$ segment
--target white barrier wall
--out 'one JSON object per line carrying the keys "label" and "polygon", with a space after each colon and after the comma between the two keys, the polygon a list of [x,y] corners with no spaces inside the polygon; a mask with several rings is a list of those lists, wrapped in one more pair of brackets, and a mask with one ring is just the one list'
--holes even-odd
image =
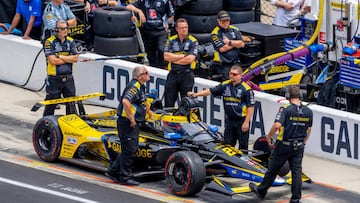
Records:
{"label": "white barrier wall", "polygon": [[[341,162],[360,166],[359,155],[359,127],[360,115],[346,112],[330,108],[310,104],[309,107],[314,111],[314,119],[311,137],[306,147],[306,153],[317,156]],[[137,64],[120,60],[105,60],[107,61],[83,62],[76,63],[74,67],[74,74],[77,90],[77,94],[82,94],[94,92],[101,92],[106,94],[106,99],[102,101],[93,98],[92,102],[100,105],[117,108],[120,96],[127,82],[131,80],[132,76],[132,70]],[[2,64],[0,68],[0,79],[18,85],[24,84],[30,74],[32,65],[36,54],[41,48],[39,42],[35,41],[27,41],[15,36],[0,36],[0,53]],[[260,92],[255,92],[256,103],[255,110],[250,129],[250,139],[253,140],[260,136],[264,136],[270,128],[272,124],[276,113],[279,107],[287,102],[281,97]],[[224,115],[221,98],[216,98],[210,97],[198,98],[203,108],[202,113],[203,120],[209,123],[217,125],[223,129],[224,123]],[[45,60],[42,53],[40,57],[36,62],[29,81],[25,87],[31,89],[36,90],[42,86],[46,75],[45,70]],[[147,85],[148,89],[157,88],[159,91],[159,97],[163,95],[167,71],[151,67],[148,68],[151,78]],[[194,92],[218,84],[217,82],[196,78]],[[80,56],[80,60],[87,58],[94,59],[104,56],[89,53]]]}
{"label": "white barrier wall", "polygon": [[24,40],[20,37],[13,35],[0,35],[0,53],[1,51],[0,60],[1,61],[0,68],[0,80],[15,84],[19,86],[23,86],[30,89],[35,90],[41,89],[44,84],[44,80],[46,76],[46,61],[44,52],[42,50],[42,46],[40,42],[35,40]]}

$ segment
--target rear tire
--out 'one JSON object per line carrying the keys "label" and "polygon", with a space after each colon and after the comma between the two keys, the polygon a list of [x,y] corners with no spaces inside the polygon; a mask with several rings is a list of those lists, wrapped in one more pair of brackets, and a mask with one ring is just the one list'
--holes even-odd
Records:
{"label": "rear tire", "polygon": [[43,160],[49,162],[54,162],[58,159],[60,152],[63,138],[58,124],[58,116],[45,116],[37,121],[34,127],[32,137],[34,149],[38,156]]}
{"label": "rear tire", "polygon": [[167,181],[168,186],[171,192],[179,196],[190,196],[195,194],[201,191],[205,183],[206,171],[202,160],[198,154],[194,152],[190,151],[179,151],[172,154],[168,159],[165,166],[165,177]]}

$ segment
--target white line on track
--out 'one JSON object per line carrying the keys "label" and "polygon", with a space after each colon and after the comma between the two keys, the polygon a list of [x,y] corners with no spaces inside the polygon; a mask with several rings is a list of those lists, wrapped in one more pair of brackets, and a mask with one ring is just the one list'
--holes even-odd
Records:
{"label": "white line on track", "polygon": [[55,191],[40,187],[24,183],[8,179],[0,177],[0,182],[2,182],[10,184],[29,189],[34,190],[41,192],[46,193],[57,196],[85,203],[98,203],[98,202],[87,199],[82,198]]}

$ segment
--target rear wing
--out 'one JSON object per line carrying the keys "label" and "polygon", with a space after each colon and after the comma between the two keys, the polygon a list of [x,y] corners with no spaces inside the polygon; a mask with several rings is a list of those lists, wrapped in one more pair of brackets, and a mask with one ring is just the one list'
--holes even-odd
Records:
{"label": "rear wing", "polygon": [[30,110],[35,112],[42,106],[57,104],[60,104],[74,102],[81,102],[81,101],[93,98],[98,97],[101,99],[99,100],[104,100],[106,95],[102,93],[96,92],[98,93],[93,93],[76,96],[72,97],[62,98],[50,100],[46,100],[38,102],[31,108],[32,109]]}

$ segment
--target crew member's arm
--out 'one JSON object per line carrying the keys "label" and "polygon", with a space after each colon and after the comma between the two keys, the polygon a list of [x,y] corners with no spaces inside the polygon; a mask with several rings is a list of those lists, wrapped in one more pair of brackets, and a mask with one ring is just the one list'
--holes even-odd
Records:
{"label": "crew member's arm", "polygon": [[280,7],[286,9],[284,10],[290,11],[294,9],[294,5],[291,3],[286,2],[282,0],[274,0],[270,1],[273,2],[271,3],[277,7]]}
{"label": "crew member's arm", "polygon": [[235,40],[231,40],[226,37],[225,37],[223,41],[225,45],[221,48],[219,49],[224,49],[222,50],[227,51],[234,48],[243,48],[245,45],[244,41],[239,39]]}
{"label": "crew member's arm", "polygon": [[24,39],[31,39],[31,37],[29,36],[33,27],[35,20],[35,16],[30,16],[30,19],[25,32],[23,38]]}
{"label": "crew member's arm", "polygon": [[16,13],[12,21],[10,28],[5,32],[2,34],[10,34],[15,28],[19,23],[21,19],[21,15],[18,13]]}
{"label": "crew member's arm", "polygon": [[187,95],[191,97],[206,96],[211,95],[211,92],[209,88],[205,89],[201,91],[196,93],[194,92],[188,92]]}
{"label": "crew member's arm", "polygon": [[55,55],[55,53],[53,51],[49,42],[45,42],[45,53],[47,54],[49,62],[54,65],[61,65],[67,63],[74,63],[78,61],[78,58],[79,54],[77,53],[75,43],[71,43],[71,47],[70,54],[68,55]]}
{"label": "crew member's arm", "polygon": [[67,63],[74,63],[78,61],[78,55],[71,55],[67,56],[61,55],[49,55],[47,58],[49,62],[50,63],[54,65],[61,65]]}
{"label": "crew member's arm", "polygon": [[138,14],[141,22],[143,23],[146,22],[146,18],[142,10],[140,9],[139,9],[133,5],[131,4],[130,4],[125,7],[125,8],[130,11],[132,11]]}
{"label": "crew member's arm", "polygon": [[274,148],[274,143],[271,142],[271,139],[276,132],[280,129],[281,125],[281,123],[279,122],[274,122],[274,123],[271,128],[267,135],[266,134],[266,138],[268,145],[272,148]]}
{"label": "crew member's arm", "polygon": [[146,103],[146,113],[147,117],[146,115],[147,118],[151,118],[152,114],[153,116],[153,112],[154,111],[150,110],[150,104],[148,103]]}
{"label": "crew member's arm", "polygon": [[245,119],[243,123],[242,124],[242,130],[243,132],[247,132],[249,130],[250,126],[250,121],[253,115],[255,102],[254,93],[252,89],[251,89],[247,91],[246,90],[245,96],[246,100],[246,104],[247,108]]}
{"label": "crew member's arm", "polygon": [[136,123],[134,116],[134,113],[136,112],[132,112],[131,103],[128,99],[124,98],[122,100],[124,110],[125,110],[127,117],[130,121],[131,125],[130,123],[130,126],[133,127],[137,124]]}
{"label": "crew member's arm", "polygon": [[167,40],[164,50],[164,60],[175,64],[182,65],[188,65],[192,63],[196,60],[196,56],[198,53],[198,42],[196,41],[192,42],[191,45],[189,52],[186,54],[175,54],[170,51],[171,50],[170,45],[170,40]]}
{"label": "crew member's arm", "polygon": [[242,130],[243,132],[247,132],[249,130],[250,122],[252,116],[254,111],[254,106],[248,106],[247,109],[246,116],[244,121],[242,125]]}
{"label": "crew member's arm", "polygon": [[304,140],[304,144],[306,144],[310,136],[311,131],[311,127],[308,127],[307,131],[307,135]]}
{"label": "crew member's arm", "polygon": [[170,62],[181,65],[186,65],[191,64],[194,60],[195,62],[196,56],[192,54],[187,55],[183,54],[176,54],[169,52],[164,52],[164,60]]}
{"label": "crew member's arm", "polygon": [[64,60],[64,63],[74,63],[78,62],[78,57],[79,55],[77,54],[75,55],[66,55],[68,56],[64,55],[59,55],[59,60],[60,58],[63,62]]}
{"label": "crew member's arm", "polygon": [[76,18],[72,18],[72,19],[67,20],[68,27],[71,28],[76,26],[77,24],[77,19]]}

